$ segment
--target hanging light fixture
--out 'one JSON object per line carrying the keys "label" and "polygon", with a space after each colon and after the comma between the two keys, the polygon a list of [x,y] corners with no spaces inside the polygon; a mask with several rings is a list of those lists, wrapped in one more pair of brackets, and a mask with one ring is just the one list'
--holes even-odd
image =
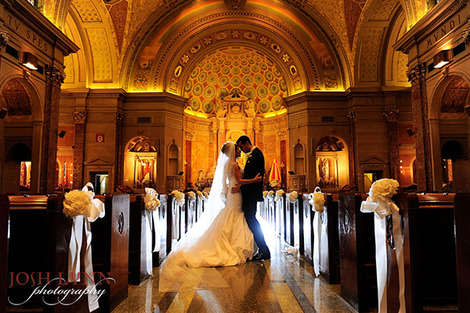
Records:
{"label": "hanging light fixture", "polygon": [[26,67],[31,70],[37,70],[38,68],[38,62],[36,57],[32,54],[28,52],[24,52],[23,55],[23,60],[22,64]]}
{"label": "hanging light fixture", "polygon": [[441,68],[450,62],[450,50],[443,50],[434,56],[433,60],[434,64],[434,68],[438,68],[437,69]]}

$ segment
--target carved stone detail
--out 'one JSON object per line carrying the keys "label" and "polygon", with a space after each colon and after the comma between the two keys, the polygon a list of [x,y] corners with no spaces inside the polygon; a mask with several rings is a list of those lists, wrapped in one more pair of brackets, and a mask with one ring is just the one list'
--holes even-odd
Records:
{"label": "carved stone detail", "polygon": [[408,79],[412,84],[416,83],[418,80],[424,78],[426,73],[426,69],[424,65],[424,64],[419,63],[421,64],[418,64],[414,67],[409,69],[408,74],[407,72]]}
{"label": "carved stone detail", "polygon": [[0,32],[0,47],[4,47],[8,44],[9,38],[9,36],[7,32],[1,31]]}
{"label": "carved stone detail", "polygon": [[351,111],[346,114],[346,118],[350,120],[351,122],[356,121],[357,117],[357,113],[355,111]]}
{"label": "carved stone detail", "polygon": [[85,111],[75,111],[77,112],[73,112],[73,119],[75,124],[84,124],[86,120],[87,114],[87,112]]}
{"label": "carved stone detail", "polygon": [[53,85],[60,87],[60,86],[64,81],[65,77],[65,73],[64,73],[60,70],[54,67],[49,67],[46,71],[46,77],[48,81],[52,82]]}

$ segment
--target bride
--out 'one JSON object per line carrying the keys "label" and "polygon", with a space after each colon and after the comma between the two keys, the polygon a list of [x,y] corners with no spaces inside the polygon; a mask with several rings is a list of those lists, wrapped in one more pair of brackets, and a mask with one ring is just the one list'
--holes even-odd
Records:
{"label": "bride", "polygon": [[239,152],[234,143],[229,141],[224,144],[219,155],[206,210],[198,221],[178,242],[161,266],[159,282],[159,291],[174,291],[185,287],[194,288],[201,287],[201,284],[208,284],[212,287],[221,283],[221,277],[217,277],[217,272],[210,267],[225,266],[230,266],[244,263],[253,256],[254,244],[253,234],[248,227],[241,206],[242,201],[240,192],[235,193],[231,191],[233,186],[248,184],[261,181],[263,177],[259,175],[252,179],[241,179],[241,171],[236,162],[236,158]]}

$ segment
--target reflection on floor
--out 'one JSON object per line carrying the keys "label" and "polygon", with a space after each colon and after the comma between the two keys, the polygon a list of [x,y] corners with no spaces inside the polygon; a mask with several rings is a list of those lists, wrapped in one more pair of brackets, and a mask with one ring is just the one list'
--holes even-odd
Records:
{"label": "reflection on floor", "polygon": [[312,266],[302,259],[286,253],[281,247],[279,239],[274,236],[267,226],[263,226],[272,254],[272,259],[264,262],[250,262],[246,264],[231,267],[217,268],[229,287],[205,290],[201,289],[161,294],[158,291],[158,268],[154,268],[154,278],[145,281],[139,286],[129,286],[129,297],[116,308],[113,313],[131,312],[135,313],[178,312],[194,312],[198,313],[213,312],[290,312],[347,313],[355,311],[338,295],[340,286],[327,284],[323,279],[314,277]]}

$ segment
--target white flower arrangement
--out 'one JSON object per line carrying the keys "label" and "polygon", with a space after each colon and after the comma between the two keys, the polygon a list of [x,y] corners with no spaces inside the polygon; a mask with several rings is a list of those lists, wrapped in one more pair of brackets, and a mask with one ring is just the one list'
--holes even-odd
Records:
{"label": "white flower arrangement", "polygon": [[171,194],[175,199],[178,205],[180,206],[184,205],[184,193],[181,192],[177,190],[173,190],[171,193]]}
{"label": "white flower arrangement", "polygon": [[208,199],[209,193],[206,191],[204,191],[202,192],[205,198]]}
{"label": "white flower arrangement", "polygon": [[325,199],[324,195],[319,187],[316,187],[314,191],[314,192],[309,195],[309,202],[310,204],[316,212],[320,212],[320,213],[324,211],[324,207]]}
{"label": "white flower arrangement", "polygon": [[398,191],[399,185],[398,181],[397,181],[393,179],[381,179],[374,182],[371,187],[370,190],[369,194],[373,202],[385,201],[390,200]]}
{"label": "white flower arrangement", "polygon": [[63,212],[67,217],[73,218],[77,216],[82,215],[86,217],[90,216],[90,212],[92,205],[90,194],[94,194],[92,192],[88,191],[73,190],[65,194],[65,198],[63,202]]}
{"label": "white flower arrangement", "polygon": [[281,189],[277,191],[276,194],[276,200],[279,200],[285,195],[285,191]]}
{"label": "white flower arrangement", "polygon": [[146,210],[153,211],[160,207],[160,202],[158,198],[158,193],[152,188],[145,188],[145,193],[146,193],[144,198],[145,208]]}
{"label": "white flower arrangement", "polygon": [[201,198],[205,198],[204,194],[200,191],[195,192],[197,193],[197,197],[198,196]]}
{"label": "white flower arrangement", "polygon": [[270,186],[274,188],[278,186],[280,182],[277,180],[273,180],[270,182]]}
{"label": "white flower arrangement", "polygon": [[295,191],[294,191],[290,193],[289,196],[289,200],[290,202],[294,202],[297,201],[298,197],[298,193]]}
{"label": "white flower arrangement", "polygon": [[195,200],[196,199],[196,195],[193,191],[189,191],[187,194],[189,199],[191,200]]}
{"label": "white flower arrangement", "polygon": [[399,209],[391,199],[398,192],[399,184],[396,180],[392,179],[381,179],[374,182],[371,187],[369,192],[369,196],[366,201],[363,201],[361,205],[361,212],[366,213],[370,213],[375,212],[379,217],[383,218],[388,215],[392,214],[392,210],[399,211]]}
{"label": "white flower arrangement", "polygon": [[274,197],[275,193],[273,190],[271,190],[268,192],[268,196],[270,197]]}
{"label": "white flower arrangement", "polygon": [[268,191],[263,191],[263,197],[266,198],[268,194]]}

